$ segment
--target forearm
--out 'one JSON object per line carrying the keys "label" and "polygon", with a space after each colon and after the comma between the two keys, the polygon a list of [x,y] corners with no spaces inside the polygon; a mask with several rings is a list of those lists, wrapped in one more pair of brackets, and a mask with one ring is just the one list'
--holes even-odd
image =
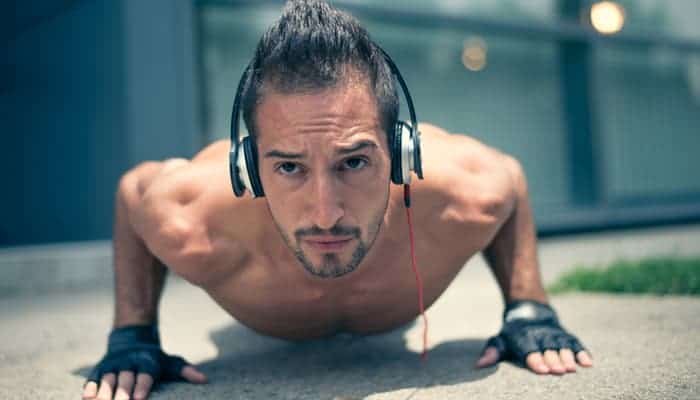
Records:
{"label": "forearm", "polygon": [[138,206],[138,190],[134,187],[129,187],[128,181],[126,185],[121,185],[116,197],[115,213],[113,235],[113,254],[115,286],[115,304],[114,327],[136,324],[151,324],[157,321],[159,299],[163,288],[166,274],[166,268],[148,249],[143,241],[134,230],[129,219],[129,208]]}
{"label": "forearm", "polygon": [[545,303],[547,302],[546,294],[542,284],[537,253],[537,243],[534,222],[524,175],[518,166],[513,173],[515,202],[510,214],[483,253],[497,280],[506,303],[516,300],[534,300]]}

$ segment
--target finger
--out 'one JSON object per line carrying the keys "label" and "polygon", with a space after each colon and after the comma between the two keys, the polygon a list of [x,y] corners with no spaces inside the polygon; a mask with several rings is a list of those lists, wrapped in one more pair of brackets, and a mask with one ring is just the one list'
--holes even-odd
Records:
{"label": "finger", "polygon": [[559,355],[562,363],[567,372],[576,372],[576,363],[573,352],[569,348],[564,348],[559,351]]}
{"label": "finger", "polygon": [[128,400],[131,396],[135,378],[134,377],[134,373],[130,371],[121,371],[118,376],[118,380],[116,392],[113,400]]}
{"label": "finger", "polygon": [[101,382],[99,386],[99,390],[97,395],[97,399],[102,400],[111,400],[112,398],[113,391],[116,381],[116,375],[113,373],[106,373],[102,378]]}
{"label": "finger", "polygon": [[91,381],[90,381],[85,385],[84,390],[82,395],[83,399],[94,399],[97,394],[98,386],[97,382]]}
{"label": "finger", "polygon": [[529,354],[526,358],[526,363],[529,368],[536,373],[541,374],[546,374],[550,372],[549,367],[545,363],[541,353],[534,352]]}
{"label": "finger", "polygon": [[133,398],[136,400],[141,400],[146,399],[152,387],[153,383],[153,378],[148,374],[142,373],[138,373],[136,380],[136,385],[135,385]]}
{"label": "finger", "polygon": [[594,364],[591,357],[587,351],[584,350],[577,353],[576,356],[577,359],[579,364],[584,367],[590,367]]}
{"label": "finger", "polygon": [[206,376],[191,365],[187,365],[182,368],[181,375],[182,377],[191,383],[204,384],[208,381]]}
{"label": "finger", "polygon": [[550,369],[550,373],[557,374],[564,374],[566,371],[560,360],[559,356],[558,351],[554,350],[546,350],[544,353],[544,361]]}
{"label": "finger", "polygon": [[498,351],[495,347],[487,347],[482,354],[482,355],[477,362],[475,366],[479,368],[490,366],[496,363],[500,360],[500,355]]}

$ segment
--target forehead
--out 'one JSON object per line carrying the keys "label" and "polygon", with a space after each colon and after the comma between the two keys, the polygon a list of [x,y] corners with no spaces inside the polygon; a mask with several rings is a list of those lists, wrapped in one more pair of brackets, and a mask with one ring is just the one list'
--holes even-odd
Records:
{"label": "forehead", "polygon": [[341,85],[309,93],[295,93],[289,94],[267,91],[257,109],[256,113],[257,141],[260,146],[275,144],[287,144],[294,145],[295,141],[336,140],[345,141],[357,136],[377,136],[381,134],[380,120],[375,96],[367,83],[352,81]]}

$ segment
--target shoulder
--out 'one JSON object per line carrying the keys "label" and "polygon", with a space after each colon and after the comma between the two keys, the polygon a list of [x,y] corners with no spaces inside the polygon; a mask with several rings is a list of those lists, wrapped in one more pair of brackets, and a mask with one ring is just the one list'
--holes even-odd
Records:
{"label": "shoulder", "polygon": [[422,123],[420,127],[424,162],[434,166],[441,159],[449,164],[450,170],[461,175],[466,171],[473,174],[496,173],[506,173],[511,168],[513,163],[518,163],[511,156],[468,135],[463,133],[451,133],[434,125]]}
{"label": "shoulder", "polygon": [[[137,175],[139,182],[140,201],[138,205],[132,208],[130,219],[135,230],[142,238],[149,249],[159,258],[168,264],[172,264],[179,260],[195,231],[201,225],[197,223],[198,214],[196,205],[200,200],[205,190],[202,180],[197,177],[202,173],[189,159],[169,159],[157,163],[149,162],[156,165],[157,169],[150,175]],[[139,171],[140,166],[134,169]]]}
{"label": "shoulder", "polygon": [[465,134],[450,133],[436,126],[422,123],[419,128],[421,132],[424,176],[426,185],[434,192],[442,195],[449,203],[452,216],[470,216],[475,214],[500,220],[509,213],[514,204],[517,171],[519,164],[514,158]]}
{"label": "shoulder", "polygon": [[179,274],[194,283],[202,284],[213,276],[207,266],[223,259],[230,261],[230,265],[235,265],[238,259],[245,256],[242,247],[246,235],[255,235],[257,222],[264,208],[249,197],[236,198],[231,187],[228,166],[228,145],[220,141],[208,146],[190,160],[156,176],[143,194],[142,212],[150,217],[143,219],[144,223],[152,225],[146,228],[153,231],[147,243],[168,245],[162,252],[164,261]]}
{"label": "shoulder", "polygon": [[156,205],[168,203],[195,211],[200,203],[211,200],[212,196],[224,197],[228,199],[233,196],[230,184],[228,165],[228,141],[221,140],[213,143],[203,149],[191,159],[176,159],[164,161],[162,169],[152,180],[144,191],[144,198],[153,201]]}

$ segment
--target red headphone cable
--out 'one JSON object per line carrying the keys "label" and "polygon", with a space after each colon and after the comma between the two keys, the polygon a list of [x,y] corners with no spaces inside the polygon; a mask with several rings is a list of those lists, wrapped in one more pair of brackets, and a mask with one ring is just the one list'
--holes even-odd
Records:
{"label": "red headphone cable", "polygon": [[418,292],[419,309],[423,320],[423,349],[421,355],[422,362],[425,362],[427,358],[428,325],[427,317],[425,313],[423,289],[423,283],[419,272],[416,265],[415,248],[413,230],[410,207],[411,206],[410,195],[410,185],[406,184],[404,187],[404,201],[409,229],[410,251],[411,254],[412,268],[415,275]]}

